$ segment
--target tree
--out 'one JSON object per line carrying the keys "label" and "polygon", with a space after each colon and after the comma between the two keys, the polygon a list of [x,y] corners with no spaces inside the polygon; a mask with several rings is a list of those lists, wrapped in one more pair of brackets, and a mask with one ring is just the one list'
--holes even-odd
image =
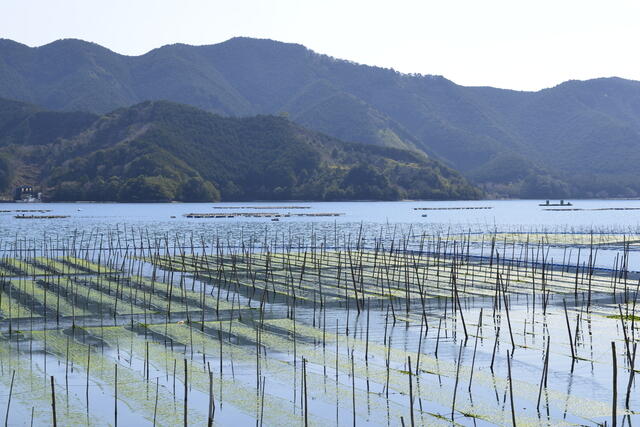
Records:
{"label": "tree", "polygon": [[118,201],[127,202],[157,202],[170,201],[175,199],[175,182],[162,177],[154,177],[140,176],[136,178],[130,179],[125,182],[118,195]]}
{"label": "tree", "polygon": [[192,177],[185,182],[180,188],[179,195],[179,200],[187,202],[201,202],[220,201],[220,193],[217,189],[211,182],[203,180],[201,177]]}
{"label": "tree", "polygon": [[522,192],[522,196],[525,198],[566,198],[569,194],[569,187],[565,182],[547,175],[532,175],[527,176],[523,181]]}
{"label": "tree", "polygon": [[13,181],[15,174],[15,169],[9,156],[5,154],[0,154],[0,191],[5,191],[9,189]]}

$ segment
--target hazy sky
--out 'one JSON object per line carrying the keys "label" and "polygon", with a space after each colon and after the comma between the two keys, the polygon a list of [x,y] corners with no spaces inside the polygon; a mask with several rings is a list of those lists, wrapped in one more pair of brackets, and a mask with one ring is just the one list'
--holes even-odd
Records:
{"label": "hazy sky", "polygon": [[12,39],[32,46],[38,46],[62,38],[77,38],[95,42],[122,54],[139,55],[162,45],[179,42],[198,45],[218,43],[234,36],[248,36],[300,43],[318,52],[362,63],[392,68],[407,73],[440,74],[462,85],[488,85],[512,89],[533,90],[556,85],[564,80],[616,76],[640,80],[640,0],[414,0],[361,1],[347,0],[102,0],[0,0],[0,37]]}

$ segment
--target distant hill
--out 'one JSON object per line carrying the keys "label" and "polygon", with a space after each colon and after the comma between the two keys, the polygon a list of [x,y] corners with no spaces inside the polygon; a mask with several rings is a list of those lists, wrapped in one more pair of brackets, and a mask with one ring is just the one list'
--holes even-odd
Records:
{"label": "distant hill", "polygon": [[538,92],[522,92],[483,87],[462,87],[440,76],[409,75],[382,68],[366,66],[317,54],[300,45],[248,38],[234,38],[223,43],[207,46],[170,45],[133,57],[119,55],[95,44],[74,40],[62,40],[34,49],[8,40],[0,40],[0,96],[38,104],[50,109],[102,113],[148,100],[169,100],[191,105],[226,116],[244,116],[286,113],[293,122],[343,140],[381,146],[419,150],[444,161],[492,193],[517,197],[640,196],[640,172],[635,166],[640,158],[640,82],[614,78],[567,82]]}
{"label": "distant hill", "polygon": [[62,112],[48,111],[34,105],[0,98],[0,147],[13,144],[24,145],[44,145],[53,142],[57,139],[73,137],[93,123],[99,115],[83,112]]}
{"label": "distant hill", "polygon": [[45,194],[52,200],[138,201],[288,200],[293,199],[319,200],[372,199],[378,200],[415,199],[476,199],[482,194],[458,173],[421,153],[396,148],[347,143],[314,131],[310,131],[282,117],[264,115],[246,118],[223,117],[193,107],[165,101],[149,101],[100,116],[87,113],[57,113],[44,111],[32,105],[0,99],[0,190],[9,191],[13,185],[28,183],[45,189]]}

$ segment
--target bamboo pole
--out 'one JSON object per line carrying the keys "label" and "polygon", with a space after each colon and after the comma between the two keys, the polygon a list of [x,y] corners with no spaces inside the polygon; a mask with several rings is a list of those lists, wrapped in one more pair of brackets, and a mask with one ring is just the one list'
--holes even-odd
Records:
{"label": "bamboo pole", "polygon": [[615,342],[611,341],[612,353],[612,365],[613,373],[612,378],[613,382],[612,389],[612,427],[617,427],[617,368],[616,349]]}
{"label": "bamboo pole", "polygon": [[53,427],[57,427],[56,407],[55,402],[54,376],[51,376],[50,379],[51,386],[52,406]]}
{"label": "bamboo pole", "polygon": [[5,418],[5,427],[9,426],[8,425],[8,422],[10,407],[12,397],[12,393],[15,376],[15,368],[12,373],[11,382],[10,387],[8,400]]}

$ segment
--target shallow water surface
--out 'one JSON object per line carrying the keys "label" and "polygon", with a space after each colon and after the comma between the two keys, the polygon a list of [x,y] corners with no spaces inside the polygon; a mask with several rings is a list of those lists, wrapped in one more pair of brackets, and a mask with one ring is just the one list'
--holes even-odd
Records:
{"label": "shallow water surface", "polygon": [[[52,424],[54,412],[60,425],[152,425],[205,424],[210,416],[216,425],[512,425],[514,416],[519,425],[610,425],[615,412],[618,422],[630,426],[640,408],[635,379],[638,273],[638,217],[640,202],[633,200],[572,202],[577,211],[547,211],[535,201],[162,204],[6,204],[6,209],[51,209],[45,214],[70,216],[62,219],[16,219],[16,212],[0,213],[0,316],[0,394],[7,403],[9,425]],[[185,213],[337,213],[341,216],[294,216],[191,219]]]}

